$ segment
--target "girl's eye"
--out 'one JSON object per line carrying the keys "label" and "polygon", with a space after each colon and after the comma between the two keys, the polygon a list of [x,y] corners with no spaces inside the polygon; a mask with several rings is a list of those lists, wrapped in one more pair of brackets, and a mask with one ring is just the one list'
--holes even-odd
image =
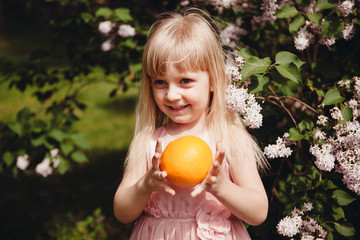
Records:
{"label": "girl's eye", "polygon": [[185,78],[180,81],[185,84],[191,83],[192,80],[190,79]]}
{"label": "girl's eye", "polygon": [[155,80],[153,84],[156,86],[161,87],[159,86],[163,86],[167,83],[165,81],[161,80]]}

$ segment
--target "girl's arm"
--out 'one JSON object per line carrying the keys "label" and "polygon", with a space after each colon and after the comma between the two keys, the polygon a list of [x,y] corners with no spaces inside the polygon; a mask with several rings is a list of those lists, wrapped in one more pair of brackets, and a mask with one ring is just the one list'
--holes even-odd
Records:
{"label": "girl's arm", "polygon": [[255,155],[251,150],[252,148],[248,147],[244,159],[237,159],[237,161],[231,161],[230,168],[231,175],[233,182],[224,174],[224,169],[221,165],[224,158],[224,153],[217,149],[217,155],[213,164],[212,168],[209,172],[208,176],[200,186],[193,191],[192,196],[195,196],[204,190],[211,193],[228,209],[237,217],[242,220],[251,225],[259,225],[266,219],[268,210],[268,202],[267,195],[257,169]]}
{"label": "girl's arm", "polygon": [[140,216],[144,209],[150,197],[152,192],[157,190],[162,189],[172,195],[176,192],[163,182],[166,176],[166,172],[160,171],[159,166],[160,159],[161,153],[161,143],[159,140],[156,145],[155,155],[152,160],[153,164],[153,168],[145,173],[138,173],[138,168],[135,166],[126,170],[123,178],[115,194],[114,201],[114,215],[120,222],[125,223],[129,223],[133,221]]}

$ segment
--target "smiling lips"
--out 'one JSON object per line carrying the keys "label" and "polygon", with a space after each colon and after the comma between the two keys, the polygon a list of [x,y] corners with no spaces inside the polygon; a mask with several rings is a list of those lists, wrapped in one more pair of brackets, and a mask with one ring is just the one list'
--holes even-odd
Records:
{"label": "smiling lips", "polygon": [[188,106],[190,105],[188,103],[187,105],[175,107],[176,106],[170,106],[168,107],[172,110],[178,111],[183,109],[187,107]]}

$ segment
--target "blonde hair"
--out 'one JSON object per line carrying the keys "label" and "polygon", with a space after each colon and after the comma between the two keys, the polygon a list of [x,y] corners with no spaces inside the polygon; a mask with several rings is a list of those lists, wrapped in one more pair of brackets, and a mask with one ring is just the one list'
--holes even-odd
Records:
{"label": "blonde hair", "polygon": [[[140,170],[146,170],[146,155],[145,146],[148,146],[155,129],[167,123],[168,119],[160,110],[157,106],[152,94],[151,77],[157,75],[165,74],[168,66],[171,63],[180,70],[184,70],[188,69],[206,71],[209,73],[213,92],[211,97],[207,120],[207,127],[211,138],[215,141],[221,140],[222,145],[230,162],[233,159],[241,159],[248,153],[249,145],[253,148],[256,156],[257,162],[259,168],[265,168],[266,164],[263,155],[255,141],[246,130],[237,113],[234,113],[227,110],[225,100],[226,89],[228,84],[225,72],[225,62],[224,55],[215,26],[208,14],[198,9],[191,8],[181,11],[180,13],[170,12],[159,15],[157,20],[150,29],[147,43],[144,50],[142,62],[143,70],[141,82],[140,94],[136,111],[136,122],[134,138],[130,146],[129,153],[126,160],[126,168],[135,167]],[[241,129],[242,136],[234,135],[234,127]],[[139,146],[143,149],[139,151]]]}

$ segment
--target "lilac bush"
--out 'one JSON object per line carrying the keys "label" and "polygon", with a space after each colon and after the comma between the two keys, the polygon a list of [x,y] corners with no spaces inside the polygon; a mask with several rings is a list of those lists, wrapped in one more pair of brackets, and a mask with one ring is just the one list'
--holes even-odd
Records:
{"label": "lilac bush", "polygon": [[[359,218],[352,213],[360,201],[360,126],[359,119],[360,99],[359,16],[360,2],[351,0],[340,1],[320,0],[306,0],[222,1],[195,1],[182,1],[182,6],[195,4],[206,8],[217,18],[221,41],[229,57],[228,77],[231,84],[227,92],[226,100],[230,110],[239,112],[249,129],[259,136],[264,146],[264,153],[272,166],[272,182],[269,194],[272,206],[276,206],[284,212],[275,225],[270,219],[268,223],[279,235],[268,234],[262,239],[277,238],[281,235],[285,238],[298,239],[356,239],[359,235]],[[297,210],[304,205],[303,211]],[[241,63],[234,59],[242,59]]]}

